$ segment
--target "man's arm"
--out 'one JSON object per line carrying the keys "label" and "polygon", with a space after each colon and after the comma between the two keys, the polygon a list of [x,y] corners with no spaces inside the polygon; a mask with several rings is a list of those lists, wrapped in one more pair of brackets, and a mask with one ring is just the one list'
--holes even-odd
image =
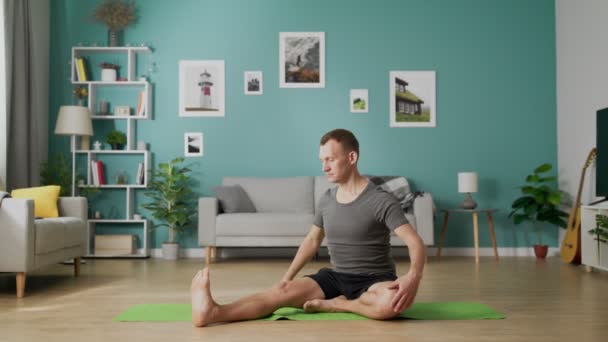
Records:
{"label": "man's arm", "polygon": [[317,252],[324,238],[324,230],[314,225],[312,225],[311,229],[299,247],[296,255],[287,271],[281,281],[289,281],[293,279],[302,268]]}
{"label": "man's arm", "polygon": [[398,289],[392,300],[392,304],[394,312],[401,312],[410,306],[414,301],[423,272],[426,259],[426,250],[423,241],[409,224],[404,224],[395,229],[395,233],[403,240],[408,247],[411,264],[409,271],[404,275],[395,280],[390,288]]}

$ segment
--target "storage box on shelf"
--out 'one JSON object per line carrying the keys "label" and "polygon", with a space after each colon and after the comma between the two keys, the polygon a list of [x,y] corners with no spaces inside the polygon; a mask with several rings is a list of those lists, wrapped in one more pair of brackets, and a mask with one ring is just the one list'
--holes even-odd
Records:
{"label": "storage box on shelf", "polygon": [[[137,56],[141,53],[151,53],[150,47],[73,47],[71,59],[73,66],[71,76],[72,85],[85,85],[88,90],[88,106],[92,116],[94,126],[104,120],[126,120],[126,136],[127,140],[125,150],[76,150],[77,155],[86,155],[87,167],[87,183],[78,187],[95,187],[101,190],[108,189],[124,189],[126,198],[125,215],[124,219],[89,219],[87,233],[87,257],[122,257],[142,258],[149,257],[149,236],[148,221],[144,219],[133,219],[135,189],[146,189],[148,182],[147,170],[150,166],[151,153],[146,150],[136,150],[136,128],[137,120],[148,120],[152,118],[152,87],[147,80],[139,80],[136,74],[137,68]],[[93,185],[92,172],[91,160],[101,159],[106,155],[129,155],[138,156],[143,159],[143,185],[137,181],[130,184],[109,184]],[[97,255],[94,246],[94,241],[97,224],[114,225],[134,224],[142,226],[143,236],[141,240],[142,246],[141,250],[130,254],[120,253],[115,254],[103,252],[103,256]],[[135,100],[137,107],[142,106],[142,110],[138,111],[136,107],[134,115],[123,116],[115,115],[99,115],[96,110],[98,103],[97,94],[101,87],[142,87],[141,99]],[[96,54],[104,54],[126,56],[126,80],[108,81],[94,80],[91,70],[85,70],[81,65],[81,70],[76,70],[79,68],[77,59]],[[86,81],[82,80],[84,71],[86,75]],[[113,250],[106,246],[106,250]]]}

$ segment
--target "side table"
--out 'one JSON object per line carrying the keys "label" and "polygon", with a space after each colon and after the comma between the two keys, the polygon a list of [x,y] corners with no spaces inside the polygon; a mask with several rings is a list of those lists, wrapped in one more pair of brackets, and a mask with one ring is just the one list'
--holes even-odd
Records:
{"label": "side table", "polygon": [[478,213],[486,213],[487,215],[489,228],[493,245],[495,258],[498,260],[498,256],[496,239],[495,237],[494,226],[492,218],[492,213],[498,211],[498,209],[445,209],[440,211],[445,213],[444,223],[442,229],[440,241],[437,253],[437,257],[440,257],[443,243],[445,238],[450,213],[471,213],[473,218],[473,230],[474,234],[475,254],[475,262],[479,264],[479,245],[478,222]]}

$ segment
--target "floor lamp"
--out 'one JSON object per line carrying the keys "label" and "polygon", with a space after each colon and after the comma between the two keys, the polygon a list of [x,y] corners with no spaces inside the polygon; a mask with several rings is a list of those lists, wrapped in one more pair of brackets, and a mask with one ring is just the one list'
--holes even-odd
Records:
{"label": "floor lamp", "polygon": [[90,112],[87,107],[79,106],[60,106],[54,133],[57,135],[67,135],[71,136],[72,168],[72,196],[75,197],[75,177],[76,136],[92,136],[93,132]]}

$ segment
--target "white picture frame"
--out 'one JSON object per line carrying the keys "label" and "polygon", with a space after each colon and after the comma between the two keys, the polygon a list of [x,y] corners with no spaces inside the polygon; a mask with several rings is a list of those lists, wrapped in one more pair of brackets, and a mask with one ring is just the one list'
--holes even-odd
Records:
{"label": "white picture frame", "polygon": [[280,88],[325,88],[325,32],[279,32],[279,82]]}
{"label": "white picture frame", "polygon": [[179,117],[221,117],[225,116],[225,64],[223,60],[179,60]]}
{"label": "white picture frame", "polygon": [[188,132],[184,134],[184,157],[202,157],[204,154],[204,148],[203,133],[199,132]]}
{"label": "white picture frame", "polygon": [[436,119],[437,115],[436,104],[436,76],[435,71],[423,71],[389,71],[389,115],[390,127],[436,127]]}
{"label": "white picture frame", "polygon": [[263,95],[263,75],[262,71],[244,71],[244,95]]}
{"label": "white picture frame", "polygon": [[351,89],[350,92],[349,101],[350,113],[368,113],[369,109],[369,102],[368,89]]}

